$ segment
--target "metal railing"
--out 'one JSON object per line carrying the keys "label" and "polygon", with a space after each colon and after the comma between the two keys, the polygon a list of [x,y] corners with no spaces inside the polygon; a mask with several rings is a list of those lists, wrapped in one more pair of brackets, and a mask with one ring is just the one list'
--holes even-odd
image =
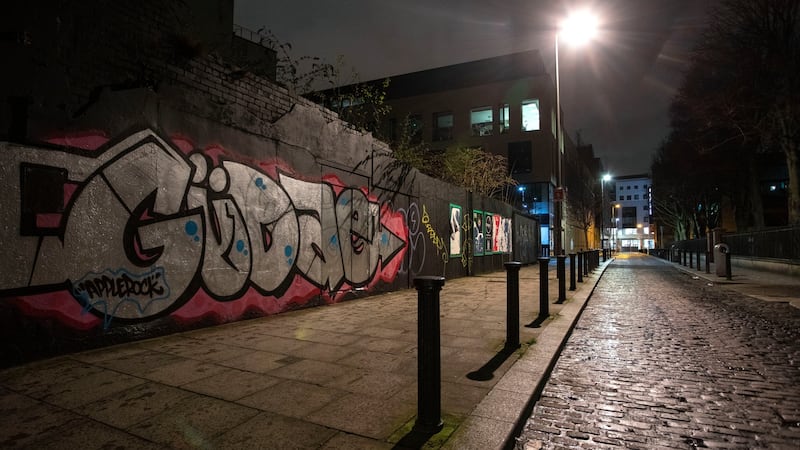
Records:
{"label": "metal railing", "polygon": [[[733,234],[723,234],[719,240],[730,247],[730,253],[736,256],[763,259],[781,260],[789,262],[800,262],[800,227],[785,227]],[[665,249],[655,253],[674,253],[678,251],[694,252],[694,253],[707,251],[707,238],[673,242],[669,250]]]}
{"label": "metal railing", "polygon": [[723,235],[721,240],[729,246],[733,255],[744,256],[756,258],[764,258],[794,261],[800,261],[800,227],[786,227],[745,233],[729,234]]}

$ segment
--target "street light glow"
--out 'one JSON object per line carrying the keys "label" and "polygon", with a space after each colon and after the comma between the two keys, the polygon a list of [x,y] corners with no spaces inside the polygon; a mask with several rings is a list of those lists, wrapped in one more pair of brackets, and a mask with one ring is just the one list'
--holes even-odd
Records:
{"label": "street light glow", "polygon": [[610,181],[611,179],[612,178],[610,174],[604,174],[602,178],[602,181]]}
{"label": "street light glow", "polygon": [[598,19],[593,13],[587,10],[580,10],[569,15],[561,24],[559,33],[564,40],[574,45],[580,45],[593,39],[597,32],[598,26]]}

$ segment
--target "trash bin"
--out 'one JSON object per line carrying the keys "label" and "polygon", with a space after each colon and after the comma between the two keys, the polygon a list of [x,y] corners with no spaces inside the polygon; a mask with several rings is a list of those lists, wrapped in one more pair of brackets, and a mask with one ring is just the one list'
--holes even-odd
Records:
{"label": "trash bin", "polygon": [[723,277],[727,275],[728,271],[727,265],[728,261],[725,256],[730,250],[727,244],[723,243],[714,245],[714,252],[715,272],[717,276]]}

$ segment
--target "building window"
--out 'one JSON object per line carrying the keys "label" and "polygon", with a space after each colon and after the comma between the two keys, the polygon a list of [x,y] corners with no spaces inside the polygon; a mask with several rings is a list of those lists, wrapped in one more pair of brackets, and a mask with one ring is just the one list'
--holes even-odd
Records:
{"label": "building window", "polygon": [[450,112],[442,112],[440,113],[435,113],[433,117],[433,125],[434,127],[432,141],[452,140],[453,120],[453,114]]}
{"label": "building window", "polygon": [[508,144],[508,157],[509,171],[511,174],[530,173],[532,170],[532,146],[530,141],[524,141],[520,142],[512,142]]}
{"label": "building window", "polygon": [[632,200],[631,195],[627,195],[626,200],[631,200],[631,198]]}
{"label": "building window", "polygon": [[472,136],[487,136],[492,134],[493,130],[493,111],[491,107],[484,107],[470,110],[470,123],[472,132]]}
{"label": "building window", "polygon": [[634,200],[639,200],[639,195],[637,194],[634,195]]}
{"label": "building window", "polygon": [[535,99],[530,100],[524,100],[521,107],[522,115],[522,131],[535,131],[540,129],[540,121],[539,100]]}
{"label": "building window", "polygon": [[622,218],[622,222],[621,227],[624,228],[636,228],[637,223],[636,220],[637,216],[635,207],[623,207],[621,213]]}
{"label": "building window", "polygon": [[508,133],[510,126],[510,108],[508,104],[504,104],[499,107],[499,118],[500,134]]}

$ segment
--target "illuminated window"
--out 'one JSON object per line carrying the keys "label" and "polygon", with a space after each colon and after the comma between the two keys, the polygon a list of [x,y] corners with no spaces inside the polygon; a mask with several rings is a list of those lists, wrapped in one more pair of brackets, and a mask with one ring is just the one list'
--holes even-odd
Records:
{"label": "illuminated window", "polygon": [[508,104],[502,104],[499,109],[499,118],[500,134],[507,133],[510,127],[509,116],[510,112],[510,108]]}
{"label": "illuminated window", "polygon": [[472,132],[472,136],[487,136],[492,134],[493,130],[493,111],[491,107],[480,108],[472,109],[470,113],[470,123]]}
{"label": "illuminated window", "polygon": [[539,102],[536,98],[531,100],[524,100],[521,107],[522,115],[522,131],[535,131],[540,129],[540,119]]}

